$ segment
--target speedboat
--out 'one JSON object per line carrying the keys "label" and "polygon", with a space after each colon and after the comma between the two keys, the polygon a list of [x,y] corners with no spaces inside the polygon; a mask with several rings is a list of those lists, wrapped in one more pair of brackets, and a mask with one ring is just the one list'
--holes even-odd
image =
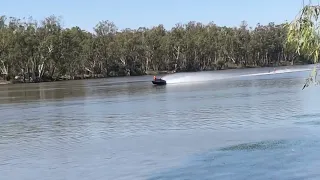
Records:
{"label": "speedboat", "polygon": [[154,80],[151,82],[155,85],[166,85],[166,81],[160,78],[158,78],[154,77]]}

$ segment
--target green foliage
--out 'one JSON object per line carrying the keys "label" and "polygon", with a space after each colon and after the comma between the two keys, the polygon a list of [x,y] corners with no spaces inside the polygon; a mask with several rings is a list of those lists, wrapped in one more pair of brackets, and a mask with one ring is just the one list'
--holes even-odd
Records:
{"label": "green foliage", "polygon": [[[75,79],[93,77],[99,77],[133,75],[140,75],[157,72],[196,71],[215,70],[231,68],[273,66],[293,64],[301,64],[312,63],[306,58],[316,41],[304,44],[297,40],[300,36],[295,29],[288,31],[288,26],[281,24],[258,25],[254,28],[250,28],[244,20],[239,27],[220,27],[213,23],[205,24],[197,22],[189,22],[185,24],[178,24],[170,30],[166,30],[161,24],[150,28],[142,27],[135,29],[127,29],[119,30],[112,21],[101,21],[94,28],[92,33],[85,31],[78,27],[63,28],[58,17],[50,16],[39,22],[35,21],[31,18],[23,19],[1,16],[0,21],[0,72],[4,78],[11,79],[20,76],[24,82],[49,81],[61,79]],[[306,27],[305,37],[311,38],[310,30]],[[301,50],[296,51],[295,47],[298,43]],[[298,27],[294,23],[291,27]],[[290,43],[285,44],[288,38]],[[314,50],[313,55],[319,52]],[[290,37],[286,38],[288,32]]]}
{"label": "green foliage", "polygon": [[[286,25],[288,32],[286,42],[287,46],[293,47],[298,54],[303,54],[307,56],[312,58],[315,64],[318,63],[319,57],[320,44],[319,39],[319,25],[320,25],[318,21],[320,13],[320,6],[305,5],[301,10],[298,15],[291,23]],[[310,75],[306,80],[306,82],[303,88],[308,87],[311,82],[318,84],[317,80],[316,82],[317,73],[316,65]]]}

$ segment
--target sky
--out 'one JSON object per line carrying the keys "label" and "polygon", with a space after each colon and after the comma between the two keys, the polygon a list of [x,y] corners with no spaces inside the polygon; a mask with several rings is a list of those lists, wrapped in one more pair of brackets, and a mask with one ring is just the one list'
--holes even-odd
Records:
{"label": "sky", "polygon": [[264,24],[271,22],[280,23],[293,20],[303,6],[303,0],[163,0],[159,1],[151,0],[86,0],[56,0],[52,1],[44,0],[34,0],[30,1],[22,0],[1,0],[0,15],[12,16],[20,18],[32,16],[35,20],[41,20],[51,15],[61,16],[64,27],[78,26],[83,29],[92,32],[95,25],[102,20],[108,20],[114,22],[119,29],[129,28],[150,27],[163,24],[165,28],[169,29],[177,23],[186,23],[190,21],[196,21],[204,23],[213,22],[221,26],[239,26],[242,20],[246,20],[249,26],[255,27],[257,23]]}

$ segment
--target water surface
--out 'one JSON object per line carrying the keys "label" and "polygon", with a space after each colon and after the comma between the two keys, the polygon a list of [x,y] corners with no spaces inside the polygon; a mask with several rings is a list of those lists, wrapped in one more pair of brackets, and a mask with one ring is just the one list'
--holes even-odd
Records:
{"label": "water surface", "polygon": [[[320,160],[318,154],[320,147],[319,137],[320,113],[318,86],[301,90],[303,83],[309,72],[301,72],[255,76],[248,76],[214,80],[205,82],[179,83],[156,87],[150,83],[151,76],[71,81],[33,84],[0,85],[0,112],[1,116],[0,137],[0,179],[20,180],[47,179],[89,180],[98,179],[205,179],[319,179],[320,175],[317,170]],[[228,74],[237,75],[252,73],[246,70],[220,72],[221,77]],[[256,68],[254,73],[260,73]],[[218,71],[211,75],[218,75]]]}

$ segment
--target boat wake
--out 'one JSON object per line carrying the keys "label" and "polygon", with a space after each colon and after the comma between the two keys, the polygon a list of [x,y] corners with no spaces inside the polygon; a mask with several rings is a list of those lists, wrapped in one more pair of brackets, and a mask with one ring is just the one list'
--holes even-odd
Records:
{"label": "boat wake", "polygon": [[[267,71],[268,72],[261,72],[257,73],[250,70],[244,74],[245,70],[233,71],[231,70],[207,72],[185,73],[179,73],[167,75],[162,77],[162,79],[166,81],[167,84],[175,84],[188,83],[192,83],[208,81],[213,81],[218,80],[235,78],[242,77],[258,76],[271,75],[289,73],[308,71],[309,71],[313,68],[308,68],[290,69],[288,68],[284,69],[280,69],[274,70],[270,68],[267,69],[263,69]],[[256,71],[261,71],[260,69]]]}
{"label": "boat wake", "polygon": [[239,75],[243,77],[244,76],[256,76],[267,75],[278,74],[289,73],[298,72],[309,71],[312,69],[308,68],[309,69],[305,68],[307,69],[286,69],[273,71],[265,73],[257,73],[251,74]]}

